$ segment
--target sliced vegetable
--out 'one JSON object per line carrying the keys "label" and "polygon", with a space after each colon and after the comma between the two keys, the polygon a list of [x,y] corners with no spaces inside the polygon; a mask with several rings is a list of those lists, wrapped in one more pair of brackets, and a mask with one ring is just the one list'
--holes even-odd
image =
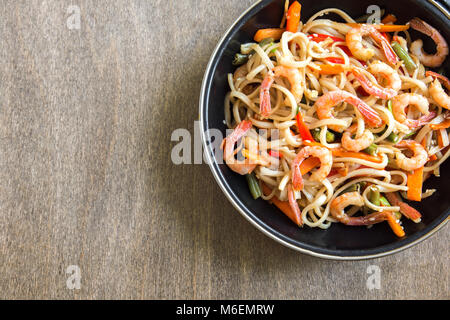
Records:
{"label": "sliced vegetable", "polygon": [[298,31],[298,27],[300,22],[301,10],[301,4],[297,1],[296,1],[291,4],[287,13],[286,31],[292,32],[294,33]]}
{"label": "sliced vegetable", "polygon": [[281,153],[278,151],[273,150],[269,150],[268,154],[273,157],[277,158],[281,158],[283,157],[282,153]]}
{"label": "sliced vegetable", "polygon": [[[296,214],[292,209],[289,203],[289,202],[280,200],[279,200],[276,196],[272,197],[270,201],[277,207],[288,217],[296,224],[301,227],[301,216],[299,220],[299,218]],[[263,191],[266,196],[270,194],[272,191],[270,188],[263,183],[262,185]]]}
{"label": "sliced vegetable", "polygon": [[247,182],[250,190],[250,192],[255,200],[259,198],[262,194],[258,181],[254,175],[252,174],[247,174],[246,177]]}
{"label": "sliced vegetable", "polygon": [[377,155],[378,147],[376,144],[373,144],[371,145],[367,148],[363,150],[366,153],[370,155],[375,156]]}
{"label": "sliced vegetable", "polygon": [[300,168],[301,174],[303,175],[310,172],[312,169],[320,165],[320,161],[318,158],[314,157],[311,157],[306,159],[301,163]]}
{"label": "sliced vegetable", "polygon": [[414,71],[417,67],[417,66],[408,53],[399,43],[394,41],[391,45],[398,57],[402,60],[405,65],[406,69],[410,72]]}
{"label": "sliced vegetable", "polygon": [[387,107],[390,112],[393,113],[393,104],[392,100],[388,100],[387,103]]}
{"label": "sliced vegetable", "polygon": [[339,64],[345,64],[345,60],[343,58],[335,57],[329,57],[324,59],[332,63]]}
{"label": "sliced vegetable", "polygon": [[421,201],[422,190],[423,178],[423,167],[420,168],[415,170],[410,173],[408,173],[407,183],[408,189],[407,194],[408,200],[417,201]]}
{"label": "sliced vegetable", "polygon": [[236,52],[235,57],[232,63],[233,66],[240,66],[248,62],[249,56],[250,55],[245,54],[237,53]]}
{"label": "sliced vegetable", "polygon": [[[380,206],[390,207],[391,205],[387,199],[383,196],[381,196],[380,199]],[[401,214],[400,212],[394,212],[394,214],[397,220],[400,220],[402,215]]]}
{"label": "sliced vegetable", "polygon": [[388,223],[395,235],[399,237],[403,237],[405,236],[405,232],[403,228],[398,221],[394,215],[388,211],[387,213],[386,211],[386,219]]}
{"label": "sliced vegetable", "polygon": [[[334,133],[327,130],[326,135],[326,141],[327,143],[331,143],[335,141],[335,135]],[[321,129],[319,128],[315,128],[312,132],[313,137],[315,141],[320,142],[320,137]]]}
{"label": "sliced vegetable", "polygon": [[[409,25],[401,25],[385,24],[387,25],[370,24],[373,25],[378,31],[383,32],[388,32],[405,31],[409,29]],[[359,23],[347,23],[347,25],[348,25],[355,28],[356,27],[360,27],[363,25]]]}
{"label": "sliced vegetable", "polygon": [[393,131],[387,138],[387,140],[393,143],[397,143],[398,142],[400,137],[395,133]]}
{"label": "sliced vegetable", "polygon": [[311,134],[311,133],[304,122],[302,117],[301,112],[298,112],[296,116],[298,130],[299,130],[300,135],[304,141],[307,140],[312,141],[314,140],[312,135]]}
{"label": "sliced vegetable", "polygon": [[377,190],[371,190],[369,194],[369,201],[376,206],[380,206],[380,192]]}
{"label": "sliced vegetable", "polygon": [[345,42],[345,39],[328,35],[324,34],[320,34],[314,33],[315,34],[308,35],[308,38],[313,41],[318,43],[326,40],[329,39],[333,40],[333,42]]}
{"label": "sliced vegetable", "polygon": [[345,71],[344,67],[343,66],[338,64],[336,65],[327,65],[323,64],[325,65],[320,65],[320,72],[321,74],[330,75],[339,74]]}
{"label": "sliced vegetable", "polygon": [[332,152],[333,156],[340,157],[346,157],[357,158],[359,159],[377,163],[382,163],[383,159],[380,157],[373,156],[362,152],[351,152],[346,150],[342,148],[333,148],[335,149],[330,149]]}
{"label": "sliced vegetable", "polygon": [[396,16],[393,14],[387,14],[381,21],[382,24],[395,23],[397,20]]}
{"label": "sliced vegetable", "polygon": [[450,127],[450,119],[447,119],[442,122],[438,124],[430,124],[429,127],[433,130],[435,130],[446,129]]}
{"label": "sliced vegetable", "polygon": [[272,44],[275,40],[273,38],[269,37],[270,38],[266,38],[260,41],[259,44],[260,47],[263,47],[267,45]]}
{"label": "sliced vegetable", "polygon": [[281,39],[282,35],[285,31],[285,29],[277,28],[269,28],[267,29],[261,29],[257,31],[254,37],[254,40],[258,43],[267,38],[272,38],[275,40],[273,41]]}

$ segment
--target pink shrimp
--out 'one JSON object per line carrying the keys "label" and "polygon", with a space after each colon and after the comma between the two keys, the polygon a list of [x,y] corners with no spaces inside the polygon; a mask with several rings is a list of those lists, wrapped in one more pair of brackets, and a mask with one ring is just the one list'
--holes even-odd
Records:
{"label": "pink shrimp", "polygon": [[301,100],[303,94],[303,90],[301,84],[301,75],[298,69],[294,68],[289,68],[282,66],[277,66],[270,72],[266,76],[263,81],[261,85],[260,94],[260,112],[263,117],[269,117],[271,110],[270,89],[274,81],[274,77],[286,77],[291,85],[291,90],[290,90],[297,102]]}
{"label": "pink shrimp", "polygon": [[356,58],[361,60],[366,61],[373,57],[375,55],[375,51],[370,48],[364,48],[362,40],[363,36],[369,35],[370,37],[382,47],[383,51],[388,62],[394,65],[398,62],[397,56],[390,45],[388,40],[373,26],[369,25],[363,25],[359,27],[353,28],[347,33],[346,37],[346,41],[347,45],[351,52]]}
{"label": "pink shrimp", "polygon": [[269,117],[269,116],[271,112],[271,104],[270,89],[274,81],[274,75],[272,72],[268,72],[261,85],[260,94],[260,112],[262,117]]}
{"label": "pink shrimp", "polygon": [[365,216],[351,217],[347,215],[344,211],[345,208],[350,205],[360,206],[360,207],[364,205],[364,198],[356,191],[352,192],[345,193],[339,196],[332,201],[330,207],[330,212],[333,218],[346,225],[353,226],[361,226],[370,225],[382,222],[386,220],[386,216],[387,212],[376,212]]}
{"label": "pink shrimp", "polygon": [[288,189],[288,198],[290,206],[295,215],[297,222],[298,225],[302,227],[303,223],[301,215],[301,211],[297,202],[295,198],[295,194],[291,184],[289,184]]}
{"label": "pink shrimp", "polygon": [[319,158],[321,164],[320,168],[311,174],[310,181],[320,181],[326,178],[329,174],[331,170],[332,164],[332,154],[330,150],[324,147],[314,146],[306,146],[298,153],[296,157],[293,161],[291,166],[292,174],[292,183],[294,190],[303,190],[303,180],[301,171],[300,166],[305,159],[311,156]]}
{"label": "pink shrimp", "polygon": [[[429,103],[427,99],[421,95],[413,93],[406,93],[394,97],[392,107],[393,105],[393,114],[396,120],[406,125],[411,128],[415,128],[425,124],[431,120],[436,116],[436,112],[429,112]],[[412,119],[408,119],[404,109],[409,105],[414,105],[424,116],[416,120]]]}
{"label": "pink shrimp", "polygon": [[420,168],[425,165],[429,158],[428,153],[423,146],[419,143],[413,140],[403,140],[396,145],[397,148],[407,148],[411,150],[414,154],[411,158],[407,158],[403,153],[399,152],[396,153],[396,162],[397,166],[404,170],[408,171],[412,171]]}
{"label": "pink shrimp", "polygon": [[356,124],[345,131],[341,139],[341,144],[346,150],[354,152],[358,152],[367,148],[374,142],[374,136],[370,130],[365,129],[360,137],[352,138],[352,134],[356,131],[357,127]]}
{"label": "pink shrimp", "polygon": [[[382,124],[382,120],[376,112],[369,106],[359,98],[345,91],[338,90],[329,92],[323,95],[316,101],[315,105],[319,119],[330,119],[334,118],[332,111],[332,107],[342,102],[346,102],[356,107],[361,113],[369,126],[378,127]],[[333,125],[330,125],[329,128],[335,131],[342,132],[344,129],[341,127]]]}
{"label": "pink shrimp", "polygon": [[361,85],[364,90],[368,93],[381,99],[390,99],[394,97],[397,93],[398,92],[394,90],[389,88],[382,88],[378,83],[374,83],[367,78],[360,70],[356,69],[352,69],[352,73]]}
{"label": "pink shrimp", "polygon": [[240,161],[233,158],[238,151],[233,150],[235,145],[252,127],[252,122],[247,120],[243,120],[234,130],[230,135],[225,138],[221,147],[224,148],[223,156],[226,163],[230,169],[239,174],[244,175],[252,172],[255,168],[257,164],[251,163],[247,160]]}
{"label": "pink shrimp", "polygon": [[443,36],[434,28],[419,18],[415,18],[410,21],[410,27],[422,33],[427,35],[432,38],[436,45],[436,54],[428,54],[424,52],[422,48],[424,42],[420,39],[416,40],[411,44],[410,49],[413,54],[418,58],[423,65],[430,67],[439,67],[445,60],[449,52],[448,44]]}
{"label": "pink shrimp", "polygon": [[431,71],[427,71],[426,74],[427,76],[431,76],[435,78],[435,81],[431,84],[429,88],[429,92],[435,102],[440,106],[445,109],[450,110],[450,99],[449,95],[445,93],[444,89],[442,87],[441,82],[443,83],[446,89],[450,91],[450,83],[449,79],[444,76],[437,73]]}

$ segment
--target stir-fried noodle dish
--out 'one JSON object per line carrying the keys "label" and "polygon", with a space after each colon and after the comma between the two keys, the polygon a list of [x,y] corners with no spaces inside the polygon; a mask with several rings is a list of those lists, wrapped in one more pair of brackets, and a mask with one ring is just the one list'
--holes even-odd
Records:
{"label": "stir-fried noodle dish", "polygon": [[[421,220],[421,214],[404,200],[419,201],[435,193],[433,189],[423,190],[423,182],[432,175],[439,176],[440,166],[449,156],[450,99],[446,90],[450,90],[450,82],[439,69],[448,54],[448,45],[437,29],[417,17],[405,24],[397,24],[394,14],[386,14],[379,24],[359,23],[341,10],[333,8],[318,12],[305,23],[301,21],[301,6],[299,2],[286,1],[285,12],[280,28],[261,29],[256,32],[253,42],[242,44],[233,62],[236,67],[234,74],[227,74],[230,90],[225,99],[225,122],[231,132],[222,142],[224,161],[231,170],[246,177],[250,192],[255,199],[260,197],[276,206],[297,225],[328,229],[333,222],[353,226],[368,226],[386,221],[398,238],[406,235],[400,219],[404,216],[418,224]],[[436,45],[436,53],[425,53],[422,40],[410,38],[410,29],[418,31],[433,40]],[[341,17],[340,22],[327,19],[330,13]]]}

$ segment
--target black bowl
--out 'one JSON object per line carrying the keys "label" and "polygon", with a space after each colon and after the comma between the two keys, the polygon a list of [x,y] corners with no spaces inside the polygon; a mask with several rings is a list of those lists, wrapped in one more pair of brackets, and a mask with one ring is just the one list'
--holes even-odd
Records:
{"label": "black bowl", "polygon": [[[264,0],[258,2],[245,12],[226,33],[217,46],[209,62],[203,82],[200,100],[200,111],[203,145],[207,152],[212,172],[218,183],[229,200],[244,217],[265,234],[285,245],[301,252],[324,258],[348,260],[374,258],[394,253],[412,246],[427,238],[445,224],[450,211],[450,198],[447,194],[450,174],[448,162],[441,166],[441,178],[429,178],[424,187],[438,189],[435,194],[419,203],[412,204],[423,214],[422,222],[418,224],[403,219],[406,236],[400,240],[395,236],[386,223],[376,225],[369,229],[362,227],[351,227],[340,224],[334,224],[327,230],[306,227],[299,229],[274,206],[261,199],[254,201],[249,192],[245,178],[233,172],[225,164],[219,164],[213,153],[209,129],[218,129],[225,135],[223,103],[225,95],[229,90],[227,82],[227,74],[234,71],[231,62],[241,43],[250,41],[257,30],[264,27],[276,27],[282,19],[284,0]],[[439,5],[436,1],[413,0],[376,0],[379,6],[396,15],[399,23],[405,23],[415,16],[420,17],[439,30],[446,39],[450,39],[450,23],[449,14],[444,5]],[[374,4],[373,0],[356,1],[352,0],[332,0],[324,1],[302,0],[302,20],[305,21],[315,13],[325,8],[338,7],[353,17],[357,17],[365,13],[368,6]],[[424,39],[428,49],[432,52],[433,46],[428,39]],[[413,32],[414,39],[422,35]],[[448,58],[444,68],[449,69]]]}

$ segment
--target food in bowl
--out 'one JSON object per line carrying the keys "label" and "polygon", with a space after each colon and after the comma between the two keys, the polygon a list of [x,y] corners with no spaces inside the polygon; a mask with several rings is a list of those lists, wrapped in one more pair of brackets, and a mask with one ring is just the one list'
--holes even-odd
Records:
{"label": "food in bowl", "polygon": [[[297,225],[328,229],[334,222],[352,226],[368,226],[386,221],[398,238],[405,235],[401,222],[402,216],[417,223],[421,221],[421,214],[403,200],[419,201],[433,194],[434,190],[422,190],[423,182],[432,175],[439,176],[439,167],[450,155],[448,128],[450,127],[449,98],[445,90],[449,90],[450,82],[444,75],[427,69],[440,67],[448,55],[448,45],[437,29],[416,17],[404,25],[395,24],[395,15],[387,14],[379,24],[358,23],[342,10],[331,8],[318,12],[302,24],[300,3],[286,1],[285,15],[279,28],[263,29],[257,31],[254,37],[255,42],[243,43],[233,62],[237,69],[227,77],[231,91],[225,97],[225,122],[232,132],[223,140],[224,159],[229,168],[238,174],[246,176],[251,194],[273,203]],[[436,54],[423,52],[421,39],[412,40],[408,29],[414,29],[430,37],[436,44]],[[338,15],[346,22],[337,22],[325,18],[330,12]]]}

